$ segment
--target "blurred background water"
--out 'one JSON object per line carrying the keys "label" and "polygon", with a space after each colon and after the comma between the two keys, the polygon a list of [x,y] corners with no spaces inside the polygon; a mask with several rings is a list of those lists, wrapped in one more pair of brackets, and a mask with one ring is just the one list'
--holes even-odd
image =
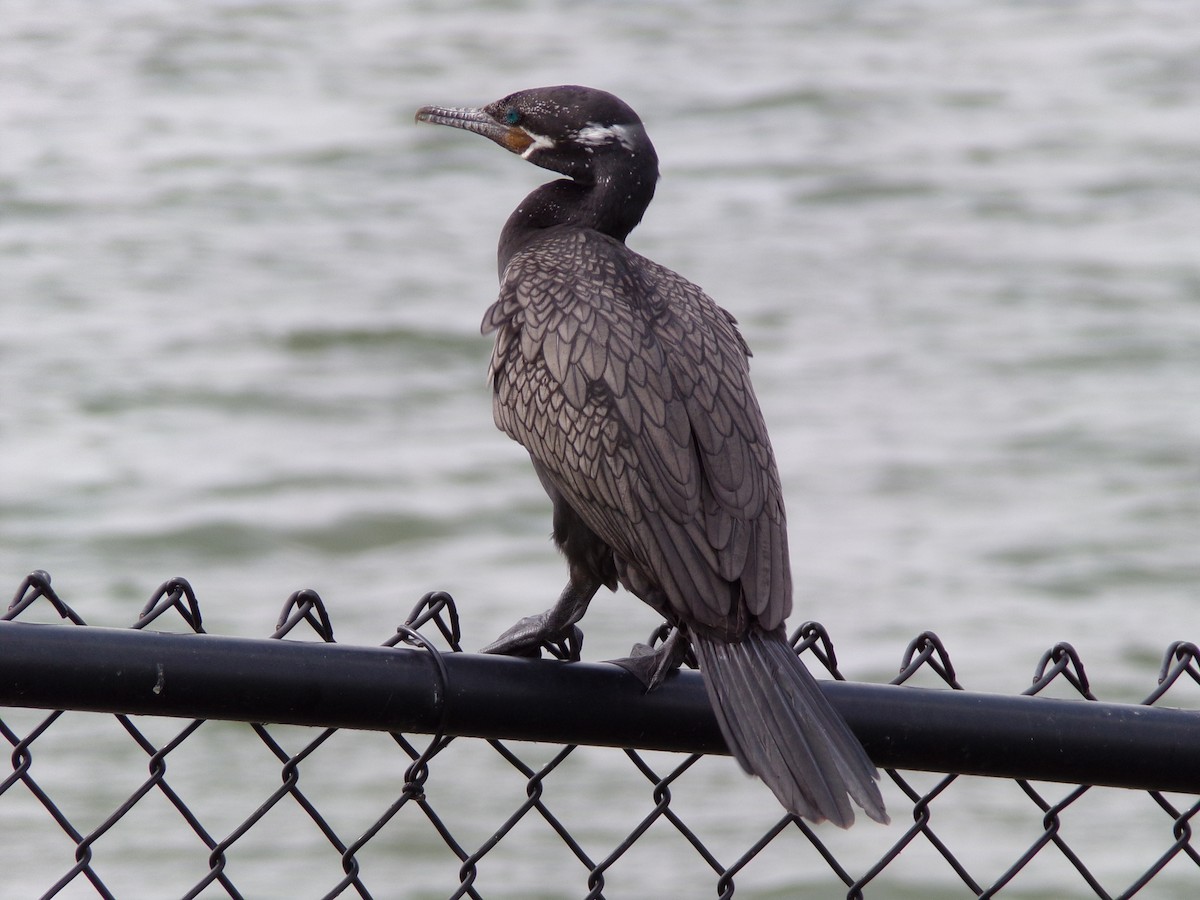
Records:
{"label": "blurred background water", "polygon": [[[290,591],[311,586],[328,601],[340,640],[379,644],[425,590],[448,589],[463,608],[467,645],[477,646],[556,596],[566,574],[548,539],[549,509],[523,451],[492,428],[479,319],[495,294],[495,240],[511,208],[547,174],[470,135],[413,125],[420,104],[478,105],[520,88],[573,81],[610,89],[640,111],[663,161],[658,196],[630,245],[695,280],[742,322],[789,502],[798,616],[826,624],[850,678],[887,680],[909,638],[930,628],[948,643],[966,687],[1014,693],[1024,687],[1040,654],[1061,639],[1079,648],[1102,698],[1134,700],[1147,693],[1167,643],[1197,637],[1200,529],[1200,41],[1191,8],[1167,2],[1026,3],[528,2],[83,2],[9,0],[0,17],[0,572],[12,587],[40,567],[92,625],[127,625],[157,584],[177,574],[192,580],[211,632],[264,636]],[[599,598],[585,623],[589,659],[621,655],[654,626],[653,614],[625,595]],[[600,760],[576,773],[581,792],[609,791]],[[532,896],[537,871],[513,873],[502,896]],[[760,800],[725,760],[709,777]]]}

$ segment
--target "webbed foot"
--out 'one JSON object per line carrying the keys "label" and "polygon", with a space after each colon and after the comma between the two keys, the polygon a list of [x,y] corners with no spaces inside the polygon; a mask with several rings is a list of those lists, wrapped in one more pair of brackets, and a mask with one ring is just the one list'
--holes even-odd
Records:
{"label": "webbed foot", "polygon": [[663,642],[656,647],[641,643],[635,644],[629,657],[607,661],[627,670],[641,681],[648,692],[657,688],[670,673],[681,666],[688,657],[690,646],[685,632],[677,628],[672,628]]}
{"label": "webbed foot", "polygon": [[583,616],[592,598],[600,586],[598,581],[582,580],[577,584],[570,581],[552,608],[542,613],[523,618],[505,632],[496,640],[481,649],[483,653],[538,658],[544,646],[558,659],[579,660],[584,635],[576,624]]}

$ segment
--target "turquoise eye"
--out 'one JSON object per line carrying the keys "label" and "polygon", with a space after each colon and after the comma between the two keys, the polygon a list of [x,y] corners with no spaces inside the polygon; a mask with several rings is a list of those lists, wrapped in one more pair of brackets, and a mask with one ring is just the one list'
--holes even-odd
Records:
{"label": "turquoise eye", "polygon": [[509,108],[504,115],[504,122],[509,125],[515,125],[521,120],[521,113],[515,108]]}

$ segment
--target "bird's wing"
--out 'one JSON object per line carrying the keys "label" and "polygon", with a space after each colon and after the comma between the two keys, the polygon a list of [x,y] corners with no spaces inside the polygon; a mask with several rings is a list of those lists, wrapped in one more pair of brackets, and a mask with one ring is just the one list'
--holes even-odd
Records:
{"label": "bird's wing", "polygon": [[494,414],[498,427],[520,442],[584,521],[621,556],[657,582],[683,620],[736,636],[752,615],[768,630],[779,626],[790,611],[791,596],[784,513],[779,480],[762,415],[750,385],[746,347],[731,317],[692,283],[599,234],[561,229],[515,255],[504,273],[499,300],[486,313],[482,329],[497,335],[489,374],[495,390]]}

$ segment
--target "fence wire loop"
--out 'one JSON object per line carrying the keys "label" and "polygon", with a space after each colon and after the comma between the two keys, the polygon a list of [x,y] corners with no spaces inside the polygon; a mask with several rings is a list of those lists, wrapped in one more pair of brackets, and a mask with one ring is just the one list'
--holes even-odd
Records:
{"label": "fence wire loop", "polygon": [[59,617],[70,621],[76,625],[85,625],[84,620],[67,604],[61,600],[51,585],[51,576],[46,571],[38,569],[33,571],[23,579],[10,604],[7,612],[0,620],[14,620],[39,599],[44,598],[50,603]]}
{"label": "fence wire loop", "polygon": [[288,635],[302,622],[307,623],[321,640],[327,643],[334,643],[333,627],[324,602],[316,591],[309,589],[302,589],[292,593],[284,604],[276,624],[276,631],[270,636],[274,639],[281,639]]}
{"label": "fence wire loop", "polygon": [[448,710],[447,699],[449,695],[449,675],[440,651],[422,634],[414,628],[405,624],[397,627],[397,631],[389,646],[401,642],[424,651],[433,664],[434,672],[436,676],[433,691],[437,712],[437,726],[432,737],[406,770],[404,777],[403,795],[419,801],[424,799],[424,785],[429,776],[428,762],[447,742],[445,731]]}
{"label": "fence wire loop", "polygon": [[1022,693],[1029,695],[1035,695],[1044,689],[1056,678],[1063,677],[1084,698],[1093,701],[1097,699],[1092,693],[1086,671],[1075,648],[1069,643],[1059,642],[1042,656],[1035,670],[1030,687]]}
{"label": "fence wire loop", "polygon": [[435,625],[449,648],[454,652],[461,652],[461,631],[459,614],[455,603],[451,595],[444,591],[433,591],[425,594],[412,609],[404,623],[409,629],[418,630],[430,622]]}
{"label": "fence wire loop", "polygon": [[899,674],[891,680],[891,684],[902,684],[913,677],[923,667],[928,666],[949,686],[956,690],[964,689],[959,683],[948,651],[938,636],[931,631],[926,631],[917,636],[908,646],[902,658]]}
{"label": "fence wire loop", "polygon": [[1191,642],[1176,641],[1169,646],[1159,670],[1158,683],[1164,687],[1169,687],[1184,674],[1189,675],[1196,683],[1200,685],[1200,668],[1197,663],[1200,659],[1200,647]]}
{"label": "fence wire loop", "polygon": [[177,577],[162,584],[142,608],[132,628],[141,630],[169,610],[175,610],[192,631],[199,634],[204,633],[200,606],[190,583],[185,578]]}
{"label": "fence wire loop", "polygon": [[805,621],[790,636],[789,641],[797,655],[810,650],[836,680],[845,680],[839,670],[836,655],[831,638],[824,626],[814,621]]}

